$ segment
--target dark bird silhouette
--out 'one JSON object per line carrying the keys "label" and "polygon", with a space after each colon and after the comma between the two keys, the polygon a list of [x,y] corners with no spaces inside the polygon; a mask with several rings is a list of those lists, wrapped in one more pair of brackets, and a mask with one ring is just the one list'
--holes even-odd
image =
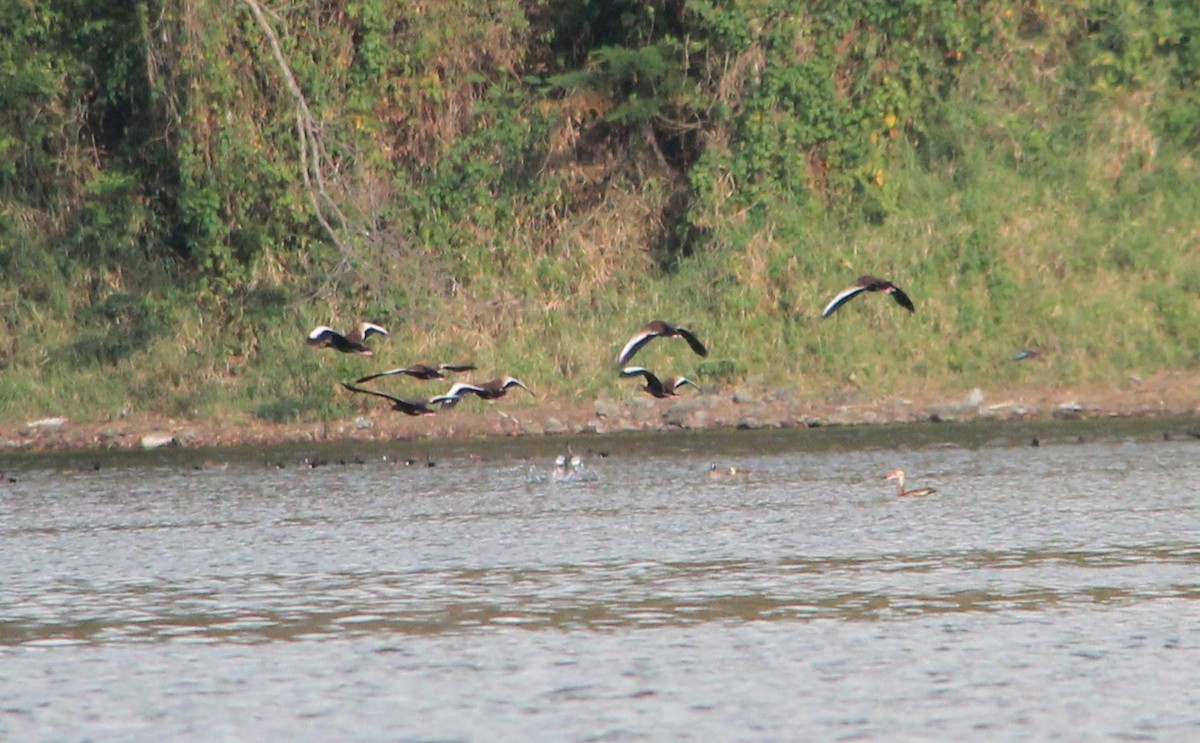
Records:
{"label": "dark bird silhouette", "polygon": [[475,384],[469,383],[456,383],[445,393],[431,399],[428,404],[440,404],[447,407],[453,407],[467,394],[474,394],[480,398],[491,401],[504,397],[512,386],[519,387],[533,394],[522,382],[514,377],[509,376],[502,378],[494,379],[487,382]]}
{"label": "dark bird silhouette", "polygon": [[700,389],[698,385],[684,377],[669,377],[662,381],[654,374],[644,367],[632,366],[623,368],[619,374],[623,377],[629,377],[642,376],[647,382],[640,388],[656,398],[678,397],[678,388],[689,385]]}
{"label": "dark bird silhouette", "polygon": [[436,366],[425,364],[416,364],[411,366],[389,370],[361,377],[355,380],[356,383],[363,383],[380,377],[396,375],[406,375],[423,380],[445,379],[444,371],[453,372],[460,372],[474,370],[475,365],[455,364],[440,364]]}
{"label": "dark bird silhouette", "polygon": [[897,495],[901,497],[920,496],[929,495],[937,492],[934,488],[922,488],[910,490],[905,490],[905,471],[902,469],[897,469],[885,476],[884,480],[897,480]]}
{"label": "dark bird silhouette", "polygon": [[374,334],[391,335],[386,329],[379,325],[365,321],[360,323],[349,333],[343,334],[327,326],[318,326],[309,333],[307,339],[307,344],[319,348],[332,348],[343,353],[355,353],[366,356],[374,355],[371,349],[365,345],[365,340]]}
{"label": "dark bird silhouette", "polygon": [[821,317],[826,318],[839,309],[842,305],[863,292],[880,292],[891,295],[896,302],[911,313],[915,311],[913,303],[904,291],[891,282],[868,275],[863,275],[855,283],[844,289],[835,296],[823,310]]}
{"label": "dark bird silhouette", "polygon": [[428,407],[427,401],[423,399],[404,399],[385,393],[356,387],[348,383],[342,382],[343,387],[352,392],[370,395],[386,399],[392,402],[392,409],[410,416],[434,415],[436,411]]}
{"label": "dark bird silhouette", "polygon": [[645,345],[655,338],[659,337],[674,338],[683,338],[695,353],[703,357],[709,353],[702,342],[690,331],[686,328],[659,320],[654,320],[645,325],[628,341],[619,354],[617,364],[622,367]]}

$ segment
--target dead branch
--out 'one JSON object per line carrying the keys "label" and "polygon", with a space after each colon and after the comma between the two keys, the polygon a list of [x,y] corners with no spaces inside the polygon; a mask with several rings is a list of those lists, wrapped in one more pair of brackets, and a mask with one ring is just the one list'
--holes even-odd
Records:
{"label": "dead branch", "polygon": [[340,227],[346,228],[347,219],[327,190],[322,165],[327,158],[321,140],[320,128],[310,111],[303,92],[288,64],[278,38],[257,0],[242,0],[250,9],[268,42],[295,105],[297,138],[305,189],[318,220],[338,249],[342,257],[342,264],[339,271],[348,268],[355,257],[354,251],[341,237],[327,218],[325,206],[333,214]]}

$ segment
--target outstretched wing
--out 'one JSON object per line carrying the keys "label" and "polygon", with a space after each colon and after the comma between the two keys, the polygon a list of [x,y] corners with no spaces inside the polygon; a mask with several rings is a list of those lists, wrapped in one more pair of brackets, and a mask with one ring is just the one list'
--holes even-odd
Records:
{"label": "outstretched wing", "polygon": [[455,383],[445,394],[438,397],[455,398],[461,398],[464,394],[471,393],[481,397],[489,392],[485,388],[475,385],[467,383]]}
{"label": "outstretched wing", "polygon": [[404,402],[399,398],[382,392],[356,387],[343,381],[342,386],[352,392],[370,395],[386,399],[395,403],[400,403]]}
{"label": "outstretched wing", "polygon": [[692,332],[685,328],[681,327],[677,327],[676,329],[680,336],[684,338],[694,352],[700,356],[705,357],[709,353],[703,344]]}
{"label": "outstretched wing", "polygon": [[841,306],[867,289],[867,287],[858,284],[854,284],[844,289],[835,296],[822,311],[821,318],[826,318],[838,310]]}
{"label": "outstretched wing", "polygon": [[702,392],[703,392],[702,388],[698,385],[685,377],[678,377],[673,382],[673,388],[677,390],[684,386],[689,385]]}
{"label": "outstretched wing", "polygon": [[659,333],[642,329],[633,336],[622,349],[618,356],[617,362],[618,366],[623,366],[644,346],[650,341],[659,335]]}
{"label": "outstretched wing", "polygon": [[377,324],[365,321],[360,323],[358,327],[359,335],[364,340],[368,338],[373,334],[390,335],[388,330]]}
{"label": "outstretched wing", "polygon": [[406,367],[404,368],[397,368],[361,377],[355,380],[355,384],[360,384],[380,377],[412,373],[410,369]]}
{"label": "outstretched wing", "polygon": [[904,291],[892,284],[890,284],[891,288],[888,292],[892,295],[896,302],[911,313],[915,312],[915,308],[911,300]]}
{"label": "outstretched wing", "polygon": [[440,369],[452,372],[462,372],[475,370],[477,367],[472,364],[439,364]]}
{"label": "outstretched wing", "polygon": [[328,326],[317,326],[307,335],[307,342],[312,345],[318,345],[327,343],[335,336],[341,335]]}
{"label": "outstretched wing", "polygon": [[644,377],[647,383],[647,387],[660,392],[665,389],[660,379],[653,373],[649,370],[643,367],[634,366],[623,368],[619,374],[623,377],[631,377],[640,376]]}
{"label": "outstretched wing", "polygon": [[428,402],[423,399],[419,399],[409,400],[401,399],[395,401],[394,409],[410,416],[416,416],[432,415],[436,412],[428,407]]}
{"label": "outstretched wing", "polygon": [[646,378],[648,380],[657,379],[653,373],[644,367],[636,366],[628,366],[630,367],[625,367],[620,370],[620,376],[624,378],[641,376]]}
{"label": "outstretched wing", "polygon": [[515,377],[509,376],[504,379],[501,385],[501,389],[507,390],[509,387],[516,386],[525,390],[532,395],[532,391],[523,383]]}

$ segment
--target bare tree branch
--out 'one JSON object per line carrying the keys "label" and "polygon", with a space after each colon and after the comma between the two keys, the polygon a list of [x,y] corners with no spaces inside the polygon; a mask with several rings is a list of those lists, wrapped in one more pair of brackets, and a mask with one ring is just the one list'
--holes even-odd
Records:
{"label": "bare tree branch", "polygon": [[299,152],[305,188],[318,220],[338,249],[343,259],[339,271],[349,268],[355,257],[354,251],[342,238],[326,216],[324,205],[332,213],[342,229],[346,229],[347,219],[327,190],[322,165],[327,158],[322,145],[320,128],[310,111],[303,92],[288,64],[278,38],[257,0],[242,0],[250,9],[270,45],[274,57],[294,102]]}

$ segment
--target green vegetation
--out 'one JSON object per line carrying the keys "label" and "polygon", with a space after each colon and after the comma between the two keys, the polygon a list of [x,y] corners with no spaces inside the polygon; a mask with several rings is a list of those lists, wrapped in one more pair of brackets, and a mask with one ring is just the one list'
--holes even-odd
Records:
{"label": "green vegetation", "polygon": [[[127,3],[13,0],[0,6],[0,321],[0,416],[69,413],[83,419],[143,412],[202,417],[250,415],[277,422],[347,415],[363,402],[336,393],[335,381],[396,362],[463,360],[526,379],[541,395],[610,394],[622,386],[611,369],[616,350],[634,329],[656,316],[697,329],[715,353],[705,362],[654,344],[638,359],[657,369],[732,382],[749,373],[811,394],[852,384],[874,395],[916,389],[1110,380],[1200,364],[1200,13],[1194,0],[1005,0],[959,4],[936,0],[791,3],[783,0],[487,0],[475,2],[131,0]],[[362,316],[392,328],[373,362],[305,349],[302,335],[315,323],[349,326]],[[877,296],[858,300],[824,323],[816,315],[832,294],[864,271],[895,279],[918,303],[913,317]],[[1006,364],[1006,357],[1027,346],[1044,349],[1045,364]]]}

